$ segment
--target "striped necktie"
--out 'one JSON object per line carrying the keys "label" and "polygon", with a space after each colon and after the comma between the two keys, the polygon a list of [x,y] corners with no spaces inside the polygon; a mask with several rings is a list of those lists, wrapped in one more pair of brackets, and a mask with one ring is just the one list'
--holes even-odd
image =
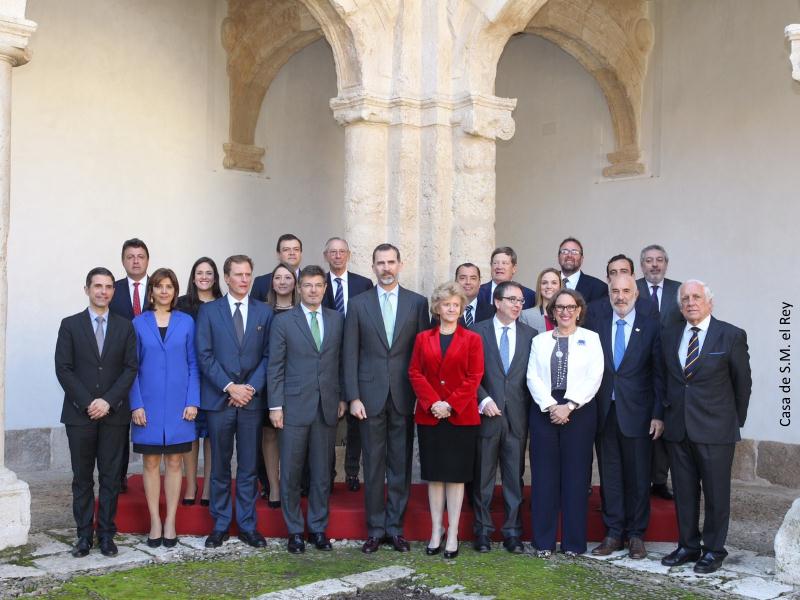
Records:
{"label": "striped necktie", "polygon": [[337,311],[343,315],[345,314],[345,309],[343,295],[343,281],[341,277],[336,277],[335,280],[337,286],[334,298],[334,304]]}
{"label": "striped necktie", "polygon": [[691,327],[692,333],[688,344],[686,360],[684,367],[684,374],[687,380],[692,377],[697,367],[697,363],[700,353],[698,333],[701,329],[698,327]]}
{"label": "striped necktie", "polygon": [[471,329],[474,323],[473,313],[473,308],[471,304],[468,304],[465,311],[464,318],[465,323],[467,327]]}

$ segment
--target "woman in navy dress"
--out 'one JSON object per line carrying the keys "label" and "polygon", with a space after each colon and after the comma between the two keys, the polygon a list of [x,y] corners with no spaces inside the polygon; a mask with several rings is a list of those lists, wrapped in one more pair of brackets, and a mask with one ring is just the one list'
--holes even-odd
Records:
{"label": "woman in navy dress", "polygon": [[[179,286],[174,272],[169,269],[159,269],[148,279],[147,294],[150,308],[134,319],[133,325],[137,335],[139,370],[129,395],[133,426],[131,432],[134,452],[143,454],[143,477],[145,492],[151,523],[147,542],[149,547],[157,547],[162,544],[170,548],[177,543],[175,517],[180,496],[183,454],[190,450],[196,438],[194,422],[200,402],[199,375],[194,346],[194,321],[188,314],[173,310],[177,301]],[[165,462],[164,488],[166,499],[166,515],[162,526],[159,510],[161,480],[160,469],[162,455]]]}
{"label": "woman in navy dress", "polygon": [[[217,266],[211,258],[205,256],[197,259],[192,267],[186,294],[178,298],[176,308],[181,311],[191,315],[195,320],[202,304],[222,297]],[[200,503],[203,507],[209,505],[210,490],[211,448],[205,411],[199,410],[195,422],[198,440],[193,443],[191,451],[186,453],[183,458],[186,483],[182,505],[195,505],[198,487],[197,481],[198,462],[201,438],[203,442],[204,482]]]}

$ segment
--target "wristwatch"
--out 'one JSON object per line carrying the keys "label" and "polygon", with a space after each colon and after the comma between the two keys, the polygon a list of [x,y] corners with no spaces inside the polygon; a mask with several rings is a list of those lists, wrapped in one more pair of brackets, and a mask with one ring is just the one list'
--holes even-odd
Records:
{"label": "wristwatch", "polygon": [[578,408],[578,404],[573,401],[568,401],[567,404],[566,404],[570,411],[573,411]]}

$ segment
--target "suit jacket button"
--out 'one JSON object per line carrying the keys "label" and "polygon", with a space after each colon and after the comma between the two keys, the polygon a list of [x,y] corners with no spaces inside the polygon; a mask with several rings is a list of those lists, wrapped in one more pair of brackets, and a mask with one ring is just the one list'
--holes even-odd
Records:
{"label": "suit jacket button", "polygon": [[445,381],[443,380],[441,380],[440,383],[441,385],[445,385]]}
{"label": "suit jacket button", "polygon": [[101,367],[100,365],[98,368],[99,371],[102,371],[103,369],[102,365]]}

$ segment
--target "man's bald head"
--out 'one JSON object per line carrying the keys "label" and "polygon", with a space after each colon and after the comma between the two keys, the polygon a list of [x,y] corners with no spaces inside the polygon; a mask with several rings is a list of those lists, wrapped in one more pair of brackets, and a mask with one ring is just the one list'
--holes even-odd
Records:
{"label": "man's bald head", "polygon": [[634,307],[638,294],[636,282],[633,276],[628,274],[619,274],[621,275],[612,276],[609,281],[609,295],[612,308],[617,315],[622,318],[629,314]]}

